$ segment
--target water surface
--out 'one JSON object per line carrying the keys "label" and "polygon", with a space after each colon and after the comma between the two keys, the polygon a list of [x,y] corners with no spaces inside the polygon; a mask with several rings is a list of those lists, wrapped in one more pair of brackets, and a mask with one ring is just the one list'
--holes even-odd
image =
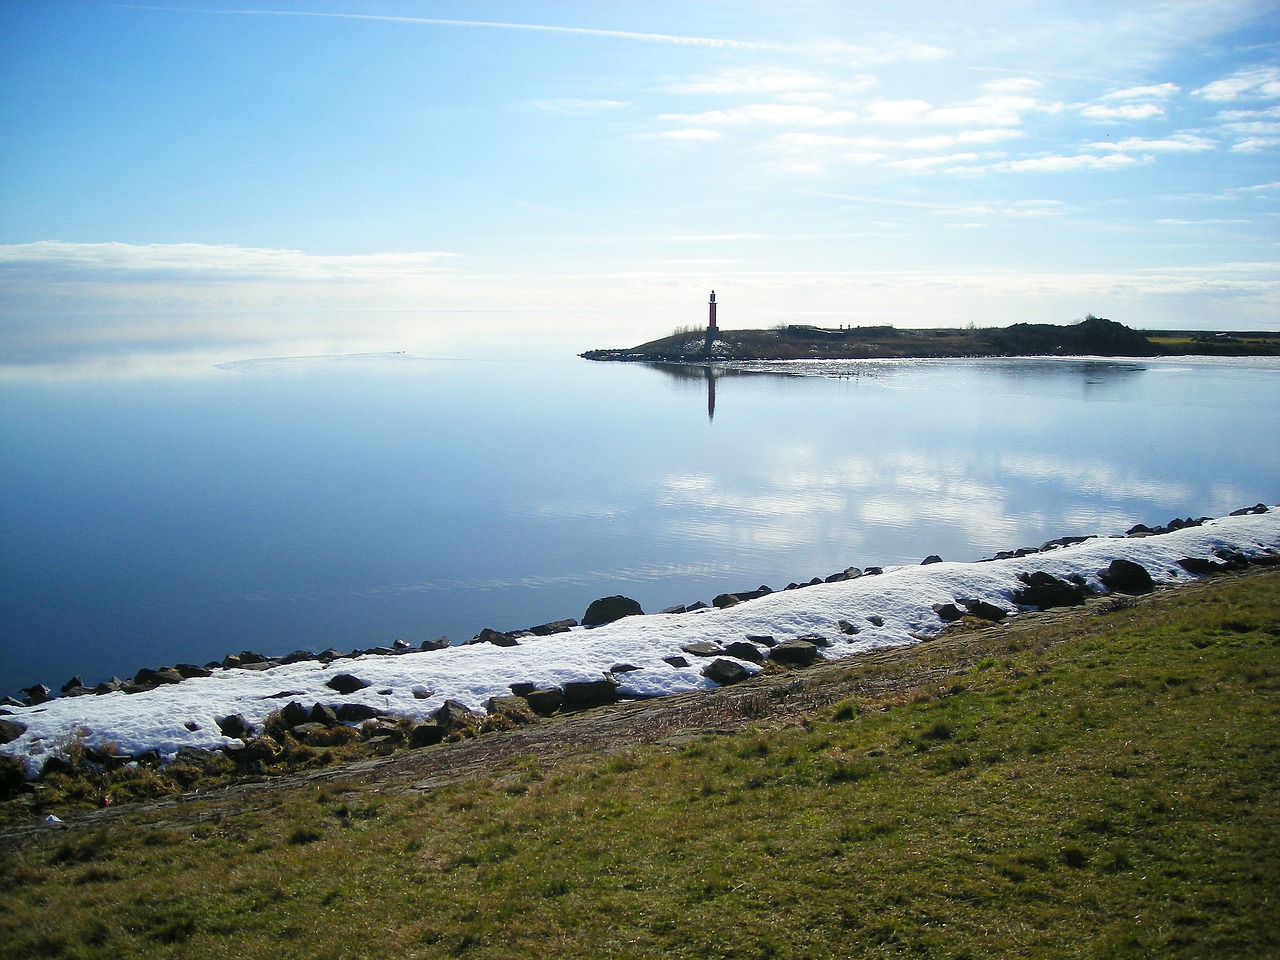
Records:
{"label": "water surface", "polygon": [[488,626],[507,630],[580,614],[598,596],[625,592],[652,610],[766,583],[776,588],[855,565],[914,563],[931,553],[962,561],[1068,534],[1106,533],[1280,499],[1280,365],[1272,361],[1003,360],[837,363],[707,370],[610,363],[442,361],[379,356],[242,362],[198,376],[0,383],[0,584],[0,693],[38,681],[57,686],[74,672],[91,681],[153,665],[220,659],[226,652],[363,647],[447,635],[458,642]]}

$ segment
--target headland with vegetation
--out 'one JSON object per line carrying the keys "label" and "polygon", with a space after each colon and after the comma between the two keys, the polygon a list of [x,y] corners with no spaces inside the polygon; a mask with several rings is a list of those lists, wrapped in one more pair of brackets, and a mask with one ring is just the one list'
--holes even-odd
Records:
{"label": "headland with vegetation", "polygon": [[768,330],[732,330],[684,327],[660,339],[629,348],[589,350],[580,355],[589,360],[669,362],[704,362],[712,360],[887,359],[1043,356],[1159,357],[1164,356],[1280,356],[1280,332],[1139,331],[1115,321],[1090,315],[1078,323],[1067,325],[1020,323],[1005,327],[901,329],[889,325],[824,327],[786,323]]}

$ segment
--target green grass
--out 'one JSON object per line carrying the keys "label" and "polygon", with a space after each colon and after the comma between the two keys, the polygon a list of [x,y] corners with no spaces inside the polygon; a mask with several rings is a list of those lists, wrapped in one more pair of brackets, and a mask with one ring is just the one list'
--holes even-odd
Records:
{"label": "green grass", "polygon": [[1037,631],[997,628],[975,634],[962,666],[938,673],[955,649],[922,644],[916,666],[929,682],[876,694],[857,683],[878,668],[849,672],[850,696],[785,729],[755,728],[552,767],[528,757],[491,778],[408,795],[340,781],[274,792],[266,810],[209,806],[206,816],[159,821],[164,812],[25,845],[0,861],[0,955],[7,957],[736,957],[1272,957],[1280,953],[1280,800],[1280,576],[1264,573],[1102,614],[1089,613]]}

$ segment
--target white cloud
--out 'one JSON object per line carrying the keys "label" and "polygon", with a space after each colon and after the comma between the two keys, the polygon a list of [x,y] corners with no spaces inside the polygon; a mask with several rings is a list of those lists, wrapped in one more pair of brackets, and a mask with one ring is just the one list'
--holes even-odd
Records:
{"label": "white cloud", "polygon": [[1280,137],[1267,138],[1251,137],[1238,142],[1231,147],[1231,152],[1244,153],[1256,153],[1280,145]]}
{"label": "white cloud", "polygon": [[1057,155],[1000,162],[989,166],[983,169],[1017,173],[1026,172],[1059,172],[1077,170],[1104,170],[1121,168],[1137,162],[1135,158],[1126,154],[1115,153],[1110,155],[1100,156],[1091,154],[1065,155]]}
{"label": "white cloud", "polygon": [[668,92],[680,94],[708,94],[725,96],[742,94],[751,95],[792,93],[799,91],[826,90],[830,85],[829,78],[807,71],[782,67],[767,67],[759,68],[740,67],[725,69],[715,74],[696,79],[673,84],[667,87]]}
{"label": "white cloud", "polygon": [[1142,153],[1201,152],[1214,149],[1218,145],[1216,141],[1192,134],[1175,134],[1168,138],[1157,140],[1153,140],[1134,137],[1115,142],[1097,142],[1089,145],[1090,149],[1115,151],[1123,153]]}
{"label": "white cloud", "polygon": [[1164,110],[1160,106],[1150,103],[1141,104],[1122,104],[1113,106],[1101,104],[1093,104],[1082,106],[1080,110],[1081,116],[1091,120],[1103,122],[1113,122],[1125,120],[1140,120],[1164,116]]}
{"label": "white cloud", "polygon": [[1267,99],[1280,98],[1280,67],[1265,66],[1239,70],[1227,78],[1214,81],[1192,92],[1209,101],[1233,101],[1243,99]]}
{"label": "white cloud", "polygon": [[1040,87],[1040,82],[1027,78],[1010,78],[986,83],[981,94],[967,101],[941,106],[919,99],[883,100],[870,104],[867,112],[870,119],[884,123],[904,125],[911,124],[988,128],[1013,127],[1021,125],[1024,115],[1033,112],[1058,112],[1060,105],[1028,94]]}
{"label": "white cloud", "polygon": [[1106,100],[1160,99],[1171,97],[1182,89],[1176,84],[1167,82],[1161,84],[1131,87],[1105,94],[1101,99]]}

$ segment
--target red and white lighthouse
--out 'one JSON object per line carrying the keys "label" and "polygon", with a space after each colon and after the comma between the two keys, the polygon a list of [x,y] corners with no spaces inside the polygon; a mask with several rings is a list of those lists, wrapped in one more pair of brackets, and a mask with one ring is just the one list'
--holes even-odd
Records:
{"label": "red and white lighthouse", "polygon": [[717,330],[716,309],[716,300],[714,290],[710,293],[709,308],[709,318],[708,329],[711,333]]}

